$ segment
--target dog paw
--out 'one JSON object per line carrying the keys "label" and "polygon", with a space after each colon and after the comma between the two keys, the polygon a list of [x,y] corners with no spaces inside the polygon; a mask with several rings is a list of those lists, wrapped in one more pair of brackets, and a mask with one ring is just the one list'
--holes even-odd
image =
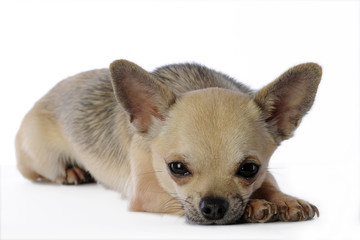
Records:
{"label": "dog paw", "polygon": [[274,203],[261,199],[250,199],[247,204],[244,214],[242,218],[247,222],[256,223],[262,223],[266,222],[273,221],[276,219],[277,213],[277,207]]}
{"label": "dog paw", "polygon": [[272,199],[272,202],[276,204],[277,208],[277,219],[280,221],[288,222],[289,221],[302,221],[312,219],[315,215],[316,214],[319,218],[319,212],[316,206],[313,205],[305,201],[286,195],[284,195],[276,199]]}
{"label": "dog paw", "polygon": [[62,182],[62,184],[69,185],[75,185],[79,184],[90,183],[95,182],[95,181],[88,171],[86,172],[78,167],[74,166],[70,167],[69,166],[66,170],[66,175]]}

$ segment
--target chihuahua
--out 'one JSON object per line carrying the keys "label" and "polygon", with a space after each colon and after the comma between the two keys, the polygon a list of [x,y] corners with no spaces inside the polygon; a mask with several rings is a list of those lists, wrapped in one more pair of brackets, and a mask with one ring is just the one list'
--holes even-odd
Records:
{"label": "chihuahua", "polygon": [[136,211],[185,215],[188,222],[200,224],[230,224],[240,222],[299,221],[311,219],[320,213],[315,206],[305,201],[282,193],[268,169],[270,157],[283,140],[290,138],[304,116],[312,106],[322,74],[322,68],[314,63],[305,63],[291,68],[275,80],[258,91],[254,91],[226,75],[197,64],[177,64],[161,67],[152,72],[148,72],[130,61],[116,60],[106,69],[88,71],[63,80],[38,101],[24,118],[16,138],[17,167],[23,176],[31,180],[68,184],[78,184],[97,181],[109,188],[120,192],[129,199],[129,210]]}

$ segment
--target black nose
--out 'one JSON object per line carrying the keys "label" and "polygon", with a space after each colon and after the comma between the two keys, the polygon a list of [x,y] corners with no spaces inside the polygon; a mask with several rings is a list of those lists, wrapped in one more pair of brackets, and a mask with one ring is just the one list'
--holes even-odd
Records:
{"label": "black nose", "polygon": [[229,204],[225,199],[212,197],[206,197],[201,200],[200,205],[200,210],[202,214],[206,219],[211,220],[218,220],[223,218],[228,210]]}

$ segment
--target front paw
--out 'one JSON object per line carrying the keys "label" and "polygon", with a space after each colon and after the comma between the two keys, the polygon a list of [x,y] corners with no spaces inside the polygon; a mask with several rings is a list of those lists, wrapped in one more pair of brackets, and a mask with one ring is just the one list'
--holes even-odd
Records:
{"label": "front paw", "polygon": [[246,221],[246,222],[255,223],[261,223],[273,221],[277,219],[277,207],[274,203],[261,199],[250,199],[248,202],[243,215],[242,219]]}
{"label": "front paw", "polygon": [[291,221],[302,221],[312,219],[315,215],[319,216],[319,212],[317,207],[305,201],[283,194],[271,199],[271,202],[263,199],[250,199],[247,204],[245,211],[242,217],[244,221],[252,223],[260,223],[276,221],[290,222]]}
{"label": "front paw", "polygon": [[277,206],[277,212],[278,210],[277,216],[278,220],[286,222],[291,221],[302,221],[312,219],[315,215],[316,214],[319,218],[319,212],[316,206],[313,205],[303,200],[298,199],[294,197],[286,195],[281,195],[270,200]]}

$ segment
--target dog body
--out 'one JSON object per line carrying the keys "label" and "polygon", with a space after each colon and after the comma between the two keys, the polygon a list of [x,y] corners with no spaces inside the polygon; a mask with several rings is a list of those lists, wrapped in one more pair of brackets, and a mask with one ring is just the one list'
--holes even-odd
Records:
{"label": "dog body", "polygon": [[306,202],[282,193],[267,168],[270,157],[280,143],[291,136],[303,117],[312,105],[321,76],[321,67],[312,63],[299,65],[289,70],[269,85],[256,92],[223,74],[196,64],[182,64],[165,66],[149,73],[133,63],[119,59],[110,65],[110,69],[94,70],[76,75],[60,82],[41,99],[25,117],[16,138],[16,150],[19,170],[26,178],[65,184],[77,184],[95,180],[114,190],[121,192],[130,200],[129,210],[164,213],[185,214],[188,221],[203,224],[228,224],[243,220],[250,222],[283,221],[294,221],[310,219],[318,212],[316,207]]}

